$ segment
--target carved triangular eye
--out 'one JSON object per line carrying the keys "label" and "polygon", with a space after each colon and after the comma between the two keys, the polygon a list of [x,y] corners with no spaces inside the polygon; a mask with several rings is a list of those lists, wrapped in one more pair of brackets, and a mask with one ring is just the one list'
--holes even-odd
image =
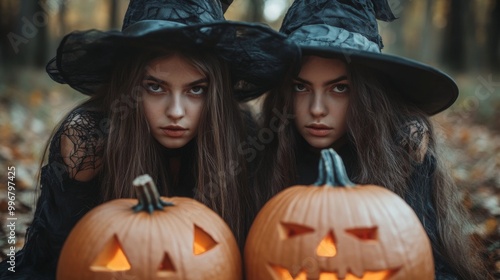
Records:
{"label": "carved triangular eye", "polygon": [[273,279],[278,280],[305,280],[307,279],[307,275],[306,271],[302,270],[294,277],[292,275],[289,270],[281,266],[277,265],[270,265],[270,266],[274,273],[274,275]]}
{"label": "carved triangular eye", "polygon": [[91,271],[126,271],[131,269],[131,266],[128,260],[116,235],[114,235],[107,244],[106,244],[101,252],[92,263],[90,267]]}
{"label": "carved triangular eye", "polygon": [[218,244],[208,233],[201,228],[196,225],[194,225],[194,237],[193,248],[193,252],[195,255],[199,255],[204,253],[208,251],[214,247]]}
{"label": "carved triangular eye", "polygon": [[317,255],[323,257],[334,257],[337,253],[335,237],[333,233],[333,231],[330,231],[322,240],[318,246],[317,249]]}
{"label": "carved triangular eye", "polygon": [[309,233],[314,232],[314,229],[306,226],[291,223],[281,222],[280,225],[280,235],[281,239],[286,239],[294,237],[300,235]]}
{"label": "carved triangular eye", "polygon": [[349,234],[352,235],[361,240],[364,241],[378,240],[378,229],[375,225],[375,227],[357,228],[348,229],[344,230]]}
{"label": "carved triangular eye", "polygon": [[169,253],[165,253],[161,263],[160,263],[157,275],[159,277],[167,277],[171,272],[175,272],[176,270],[168,254]]}

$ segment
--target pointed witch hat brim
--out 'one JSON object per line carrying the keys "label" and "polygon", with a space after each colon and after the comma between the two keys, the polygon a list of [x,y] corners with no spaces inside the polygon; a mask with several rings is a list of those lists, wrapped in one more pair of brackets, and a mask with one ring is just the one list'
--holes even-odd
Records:
{"label": "pointed witch hat brim", "polygon": [[328,0],[296,0],[289,9],[284,20],[280,31],[288,35],[290,40],[297,44],[301,48],[302,56],[313,55],[342,58],[346,63],[370,69],[384,84],[393,86],[406,102],[413,104],[429,115],[434,115],[450,107],[458,99],[459,90],[454,80],[447,74],[433,67],[420,62],[398,56],[381,53],[383,45],[379,33],[376,19],[391,21],[395,19],[386,0],[362,0],[350,1]]}
{"label": "pointed witch hat brim", "polygon": [[[286,36],[277,32],[262,24],[227,21],[223,18],[221,1],[189,0],[178,1],[168,0],[132,0],[125,16],[122,31],[107,31],[91,30],[71,33],[65,36],[58,47],[56,55],[47,65],[46,69],[50,77],[57,82],[66,84],[87,95],[94,95],[99,88],[108,83],[115,63],[132,49],[156,45],[172,49],[187,48],[195,50],[210,50],[227,62],[230,68],[232,81],[235,86],[235,100],[246,101],[256,98],[273,87],[277,80],[281,79],[288,68],[299,59],[300,51],[296,45],[288,43]],[[225,0],[224,3],[230,4],[231,0]]]}
{"label": "pointed witch hat brim", "polygon": [[459,94],[459,90],[454,80],[445,73],[431,66],[409,59],[397,56],[343,48],[336,47],[302,46],[302,56],[315,55],[326,57],[330,57],[343,58],[346,63],[370,69],[384,84],[388,84],[394,87],[397,91],[406,101],[411,103],[429,115],[434,115],[447,109],[455,102]]}

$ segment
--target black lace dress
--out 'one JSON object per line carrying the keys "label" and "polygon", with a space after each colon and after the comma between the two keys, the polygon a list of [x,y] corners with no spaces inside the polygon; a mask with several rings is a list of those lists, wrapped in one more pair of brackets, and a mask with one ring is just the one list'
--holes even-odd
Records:
{"label": "black lace dress", "polygon": [[[102,155],[102,144],[106,136],[107,130],[104,116],[100,113],[78,109],[68,115],[56,132],[50,143],[48,162],[41,170],[41,193],[37,203],[34,218],[26,233],[26,242],[24,247],[16,253],[15,266],[15,272],[9,271],[10,265],[3,261],[0,265],[0,279],[55,279],[55,272],[60,251],[66,238],[73,227],[80,218],[99,203],[98,175],[84,182],[76,180],[81,172],[93,172],[99,169],[99,159]],[[73,147],[68,157],[63,158],[61,154],[61,144],[63,140],[66,144],[71,142]]]}

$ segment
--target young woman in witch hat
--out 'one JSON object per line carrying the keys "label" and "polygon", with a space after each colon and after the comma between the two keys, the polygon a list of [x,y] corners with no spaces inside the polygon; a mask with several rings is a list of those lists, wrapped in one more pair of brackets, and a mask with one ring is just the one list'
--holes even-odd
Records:
{"label": "young woman in witch hat", "polygon": [[265,146],[257,172],[255,200],[259,208],[269,198],[286,187],[297,184],[313,184],[317,176],[317,168],[321,149],[334,148],[344,160],[350,177],[356,183],[382,185],[400,195],[416,212],[427,232],[433,245],[436,279],[487,279],[487,273],[483,268],[476,246],[467,235],[469,223],[457,188],[437,153],[437,140],[430,117],[450,107],[458,96],[458,89],[454,81],[441,71],[421,63],[400,57],[382,54],[382,39],[378,32],[377,20],[391,21],[395,19],[386,1],[353,0],[349,1],[325,0],[296,0],[287,12],[280,31],[300,46],[303,55],[299,73],[292,69],[282,85],[267,96],[263,106],[262,121],[263,126],[276,132],[272,142]]}
{"label": "young woman in witch hat", "polygon": [[[50,142],[48,161],[41,170],[41,195],[38,200],[34,219],[28,230],[24,248],[16,254],[15,273],[9,270],[7,260],[2,263],[1,279],[54,279],[59,254],[65,239],[76,222],[89,210],[100,203],[116,198],[133,197],[132,181],[136,176],[147,173],[156,180],[161,195],[194,197],[222,216],[241,243],[243,217],[240,213],[245,204],[247,181],[245,163],[237,152],[237,146],[244,137],[244,128],[237,101],[244,101],[256,97],[269,89],[273,81],[281,78],[291,56],[299,55],[298,47],[285,44],[286,37],[262,25],[225,21],[220,0],[131,0],[121,30],[104,32],[95,30],[71,33],[64,37],[58,48],[56,57],[49,62],[47,70],[53,80],[66,84],[91,97],[71,111],[57,128]],[[224,1],[226,9],[231,1]]]}

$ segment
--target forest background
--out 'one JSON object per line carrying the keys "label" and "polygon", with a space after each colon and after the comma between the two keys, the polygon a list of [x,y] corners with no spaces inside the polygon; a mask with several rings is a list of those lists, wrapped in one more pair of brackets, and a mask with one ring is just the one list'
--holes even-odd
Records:
{"label": "forest background", "polygon": [[[439,68],[454,78],[460,89],[459,99],[451,108],[433,117],[450,168],[463,196],[464,203],[471,212],[475,227],[471,229],[471,236],[484,243],[483,257],[496,278],[500,280],[500,0],[389,0],[392,9],[399,19],[391,23],[379,22],[379,27],[384,43],[383,53],[405,56]],[[15,166],[15,215],[18,219],[16,226],[16,248],[20,249],[24,242],[24,233],[31,220],[36,197],[35,184],[42,153],[52,130],[67,112],[86,97],[67,86],[54,83],[43,70],[48,60],[54,56],[57,46],[64,35],[74,30],[98,29],[102,30],[119,29],[129,0],[0,0],[0,223],[0,259],[4,258],[8,250],[7,235],[9,230],[5,225],[8,216],[8,167]],[[235,0],[226,14],[226,19],[265,23],[278,30],[284,15],[292,0]]]}

